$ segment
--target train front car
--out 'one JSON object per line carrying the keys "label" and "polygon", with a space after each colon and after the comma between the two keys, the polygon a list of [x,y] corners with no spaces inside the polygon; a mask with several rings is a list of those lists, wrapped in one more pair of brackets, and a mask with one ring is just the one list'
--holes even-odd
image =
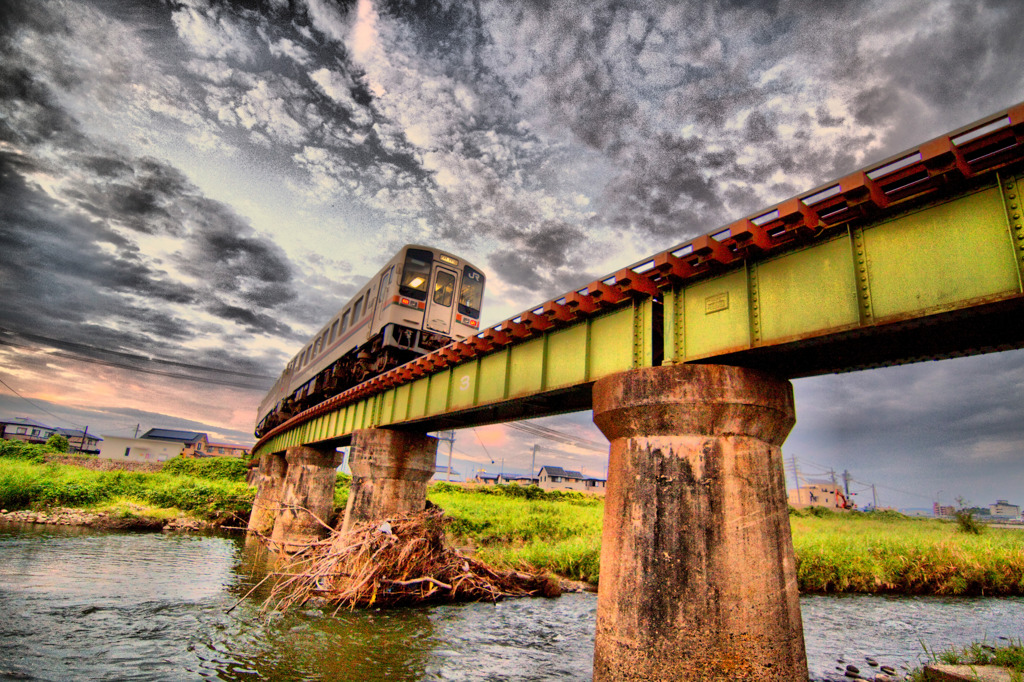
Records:
{"label": "train front car", "polygon": [[261,436],[296,413],[356,384],[456,340],[462,340],[478,332],[485,279],[483,273],[473,265],[450,253],[419,245],[407,245],[400,250],[289,362],[278,381],[261,403],[257,417],[256,435]]}
{"label": "train front car", "polygon": [[[403,256],[392,283],[393,291],[381,320],[381,343],[386,352],[397,354],[401,358],[392,367],[439,348],[454,340],[462,340],[478,332],[480,327],[480,315],[485,277],[476,267],[449,253],[420,246],[408,246],[403,249]],[[375,373],[385,371],[391,367],[379,367]]]}

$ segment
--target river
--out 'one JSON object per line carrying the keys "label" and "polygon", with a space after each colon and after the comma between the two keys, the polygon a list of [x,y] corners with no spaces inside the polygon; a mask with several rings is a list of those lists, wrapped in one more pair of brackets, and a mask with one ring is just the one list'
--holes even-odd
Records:
{"label": "river", "polygon": [[[596,599],[594,594],[568,594],[556,599],[530,599],[395,610],[343,611],[335,615],[314,608],[260,619],[263,593],[243,597],[264,575],[257,552],[235,536],[108,532],[62,527],[0,526],[0,680],[360,680],[587,680],[591,675]],[[866,655],[897,668],[916,665],[925,651],[987,638],[1024,638],[1024,599],[811,596],[801,598],[811,679],[837,681],[846,662],[868,670]]]}

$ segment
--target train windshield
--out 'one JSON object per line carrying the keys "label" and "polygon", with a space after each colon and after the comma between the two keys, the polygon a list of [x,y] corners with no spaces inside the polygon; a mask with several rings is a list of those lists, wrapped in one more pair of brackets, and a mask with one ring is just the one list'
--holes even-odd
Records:
{"label": "train windshield", "polygon": [[459,313],[479,319],[484,285],[484,275],[471,267],[465,265],[459,296]]}
{"label": "train windshield", "polygon": [[433,261],[433,252],[417,249],[409,249],[406,256],[399,288],[401,295],[418,300],[425,300]]}

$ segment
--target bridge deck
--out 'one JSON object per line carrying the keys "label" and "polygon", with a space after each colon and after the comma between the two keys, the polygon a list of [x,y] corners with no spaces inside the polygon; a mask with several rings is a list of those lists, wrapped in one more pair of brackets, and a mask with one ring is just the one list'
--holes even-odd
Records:
{"label": "bridge deck", "polygon": [[695,239],[502,323],[465,342],[454,344],[339,394],[269,432],[254,448],[255,455],[280,451],[292,445],[315,443],[346,444],[353,430],[384,426],[425,431],[590,409],[590,388],[596,379],[629,369],[676,362],[710,362],[760,368],[788,378],[1024,346],[1024,230],[1019,188],[1024,179],[1024,105],[1019,105],[722,229]]}

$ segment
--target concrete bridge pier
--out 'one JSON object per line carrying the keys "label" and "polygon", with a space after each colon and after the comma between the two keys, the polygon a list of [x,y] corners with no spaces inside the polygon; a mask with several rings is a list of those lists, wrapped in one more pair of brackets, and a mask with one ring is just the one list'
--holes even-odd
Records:
{"label": "concrete bridge pier", "polygon": [[605,510],[594,664],[594,682],[629,680],[806,680],[808,675],[787,506],[781,445],[795,423],[792,384],[762,372],[727,366],[684,364],[635,370],[598,380],[593,389],[594,421],[611,442]]}
{"label": "concrete bridge pier", "polygon": [[257,490],[248,524],[248,530],[266,536],[272,533],[280,505],[287,469],[287,462],[283,453],[272,453],[261,456],[255,482]]}
{"label": "concrete bridge pier", "polygon": [[349,467],[352,473],[352,482],[342,530],[349,530],[354,524],[409,512],[419,512],[425,508],[427,483],[433,475],[438,439],[426,435],[385,429],[362,429],[353,432],[349,457]]}
{"label": "concrete bridge pier", "polygon": [[280,500],[279,509],[270,539],[285,551],[296,550],[326,536],[331,530],[328,525],[331,521],[334,509],[334,493],[336,478],[336,470],[342,460],[334,447],[317,448],[309,446],[288,447],[284,457],[288,463]]}

